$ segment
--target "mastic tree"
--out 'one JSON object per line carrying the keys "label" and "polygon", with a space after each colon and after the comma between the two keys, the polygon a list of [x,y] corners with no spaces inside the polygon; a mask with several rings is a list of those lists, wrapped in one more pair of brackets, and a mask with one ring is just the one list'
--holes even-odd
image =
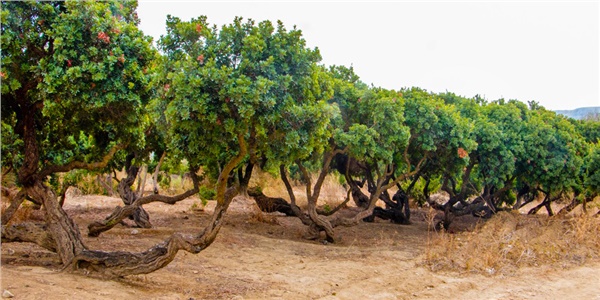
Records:
{"label": "mastic tree", "polygon": [[[209,26],[206,17],[202,16],[186,22],[174,17],[167,18],[167,34],[160,39],[159,46],[165,57],[164,64],[166,80],[161,87],[164,92],[156,105],[164,108],[164,114],[168,130],[169,148],[192,166],[221,166],[216,185],[216,206],[212,219],[206,227],[193,237],[173,236],[162,245],[163,252],[149,250],[143,254],[143,265],[131,263],[126,274],[145,273],[161,267],[173,259],[178,250],[198,253],[210,245],[216,237],[223,223],[222,219],[232,199],[239,191],[239,185],[228,186],[229,174],[247,158],[252,162],[253,156],[264,156],[271,160],[276,153],[269,149],[268,143],[272,143],[291,152],[299,145],[299,140],[309,140],[319,136],[328,119],[320,117],[324,114],[321,96],[327,92],[321,84],[317,62],[321,59],[318,51],[307,48],[299,30],[293,29],[289,31],[279,22],[275,28],[270,21],[258,22],[236,18],[232,23],[219,28]],[[310,153],[315,147],[296,150],[302,153]],[[104,262],[107,258],[93,259],[96,265]],[[125,270],[113,270],[111,274],[119,274]]]}
{"label": "mastic tree", "polygon": [[580,175],[583,159],[586,154],[584,139],[578,134],[573,125],[564,117],[543,108],[528,111],[530,115],[524,131],[525,146],[524,157],[517,167],[518,179],[522,184],[544,194],[544,202],[530,210],[530,213],[536,213],[541,207],[545,207],[550,215],[554,214],[550,207],[551,202],[562,197],[581,184]]}
{"label": "mastic tree", "polygon": [[[1,108],[3,129],[8,126],[10,130],[3,130],[3,140],[12,138],[15,156],[3,157],[2,166],[11,166],[17,170],[17,182],[21,189],[13,199],[10,207],[2,217],[2,241],[17,240],[32,241],[57,252],[64,265],[72,264],[78,255],[88,250],[81,238],[79,230],[68,215],[62,210],[55,193],[46,181],[48,176],[77,169],[97,170],[105,167],[118,150],[144,144],[144,126],[147,120],[142,117],[144,108],[149,98],[150,75],[147,69],[157,52],[151,48],[151,39],[137,29],[138,20],[135,12],[137,1],[77,2],[13,2],[2,2],[1,22],[2,56],[2,101]],[[46,215],[46,224],[29,224],[21,226],[6,226],[25,197],[42,204]]]}
{"label": "mastic tree", "polygon": [[[421,164],[423,166],[410,176],[410,182],[405,190],[399,186],[399,192],[396,197],[405,199],[420,177],[426,178],[425,189],[427,188],[428,182],[432,177],[438,176],[442,177],[455,175],[461,172],[470,161],[469,154],[476,145],[471,136],[473,129],[472,121],[462,116],[454,104],[447,104],[442,97],[418,88],[411,88],[401,90],[404,100],[404,113],[407,125],[410,129],[411,138],[406,152],[411,165]],[[448,203],[442,209],[447,210],[452,204]],[[407,210],[404,216],[409,217]]]}
{"label": "mastic tree", "polygon": [[[502,204],[513,204],[514,197],[510,197],[517,176],[516,169],[516,164],[524,155],[523,127],[527,120],[523,118],[523,112],[514,100],[507,102],[501,99],[487,104],[480,107],[480,114],[474,121],[477,130],[473,132],[473,138],[478,145],[470,154],[470,165],[466,168],[472,168],[470,176],[465,178],[461,185],[470,185],[475,188],[474,192],[492,213],[496,212]],[[464,197],[459,201],[465,201]]]}

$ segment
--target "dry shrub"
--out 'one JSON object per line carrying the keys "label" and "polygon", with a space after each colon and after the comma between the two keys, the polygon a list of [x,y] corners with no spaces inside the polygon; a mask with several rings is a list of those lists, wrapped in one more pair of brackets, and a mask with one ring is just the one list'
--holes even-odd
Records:
{"label": "dry shrub", "polygon": [[570,218],[551,217],[532,215],[522,215],[515,212],[500,212],[487,222],[473,231],[454,234],[443,232],[432,233],[425,258],[425,264],[433,270],[440,270],[463,271],[490,274],[511,274],[519,267],[545,265],[553,265],[564,267],[583,264],[590,260],[600,258],[600,218],[586,215]]}

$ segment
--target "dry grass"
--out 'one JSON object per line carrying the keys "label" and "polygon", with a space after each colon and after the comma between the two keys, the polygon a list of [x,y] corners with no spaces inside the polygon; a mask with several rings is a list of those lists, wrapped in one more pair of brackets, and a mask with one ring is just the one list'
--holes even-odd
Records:
{"label": "dry grass", "polygon": [[518,267],[545,265],[555,265],[561,267],[567,267],[571,265],[581,265],[590,260],[594,260],[600,258],[600,218],[592,216],[584,215],[569,218],[549,217],[541,215],[524,215],[516,213],[501,212],[483,225],[478,225],[474,231],[455,234],[451,234],[444,232],[433,232],[429,240],[425,260],[425,264],[433,270],[442,270],[462,271],[489,274],[512,274]]}

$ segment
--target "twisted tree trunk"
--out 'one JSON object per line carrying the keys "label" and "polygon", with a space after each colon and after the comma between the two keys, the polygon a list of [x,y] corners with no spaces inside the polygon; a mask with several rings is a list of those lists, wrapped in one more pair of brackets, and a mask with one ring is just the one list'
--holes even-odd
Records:
{"label": "twisted tree trunk", "polygon": [[[123,179],[119,183],[118,188],[118,192],[121,198],[126,206],[130,206],[139,198],[137,193],[132,190],[131,188],[133,185],[138,174],[139,168],[131,164],[135,156],[133,154],[129,154],[126,159],[126,165],[125,163],[127,177]],[[149,214],[145,211],[141,205],[133,207],[132,206],[133,210],[130,214],[126,215],[135,222],[136,226],[143,228],[151,228],[152,226],[149,220]],[[114,223],[111,227],[115,225]]]}
{"label": "twisted tree trunk", "polygon": [[109,252],[89,250],[84,250],[74,257],[72,261],[67,267],[74,270],[81,269],[85,269],[103,277],[114,278],[130,275],[143,274],[148,274],[166,266],[174,259],[179,250],[184,250],[191,253],[196,254],[210,246],[215,239],[223,223],[222,220],[225,213],[234,196],[238,194],[238,186],[228,189],[223,196],[222,200],[217,203],[211,222],[199,235],[189,236],[178,233],[174,234],[161,243],[156,245],[145,251],[139,253],[123,252],[119,251],[115,252]]}
{"label": "twisted tree trunk", "polygon": [[63,264],[67,264],[71,262],[74,257],[83,251],[86,247],[83,242],[81,235],[78,228],[62,208],[57,200],[56,196],[50,187],[45,186],[41,181],[37,181],[33,186],[26,188],[28,194],[37,199],[42,199],[44,210],[46,214],[46,224],[49,233],[56,244],[56,249]]}

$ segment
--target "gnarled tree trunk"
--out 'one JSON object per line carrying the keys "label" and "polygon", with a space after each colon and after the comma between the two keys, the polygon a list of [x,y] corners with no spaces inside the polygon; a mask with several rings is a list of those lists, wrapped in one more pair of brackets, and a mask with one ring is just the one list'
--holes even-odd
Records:
{"label": "gnarled tree trunk", "polygon": [[173,260],[179,250],[184,250],[188,252],[196,254],[210,246],[215,239],[223,223],[222,219],[227,209],[233,198],[238,192],[237,186],[227,190],[221,201],[216,206],[211,222],[200,234],[193,236],[188,236],[178,233],[174,234],[163,242],[154,246],[147,250],[139,253],[121,252],[109,252],[88,250],[86,249],[73,258],[72,262],[67,266],[75,270],[82,269],[93,272],[104,277],[115,278],[129,275],[144,274],[150,273],[166,266]]}
{"label": "gnarled tree trunk", "polygon": [[[127,177],[123,179],[119,182],[118,189],[119,194],[121,198],[126,206],[130,206],[139,198],[137,193],[132,190],[131,188],[133,185],[138,174],[139,168],[131,164],[135,156],[133,154],[129,154],[126,159],[126,163],[125,165]],[[127,216],[135,222],[136,226],[143,228],[151,228],[152,226],[149,220],[149,214],[144,210],[142,206],[134,206],[132,212]]]}
{"label": "gnarled tree trunk", "polygon": [[50,187],[45,186],[41,181],[37,181],[33,186],[27,188],[27,193],[38,199],[42,200],[45,213],[46,213],[46,223],[49,232],[56,244],[56,249],[63,264],[67,264],[71,262],[74,257],[83,251],[86,247],[83,242],[78,228],[62,208],[57,200],[56,196]]}

